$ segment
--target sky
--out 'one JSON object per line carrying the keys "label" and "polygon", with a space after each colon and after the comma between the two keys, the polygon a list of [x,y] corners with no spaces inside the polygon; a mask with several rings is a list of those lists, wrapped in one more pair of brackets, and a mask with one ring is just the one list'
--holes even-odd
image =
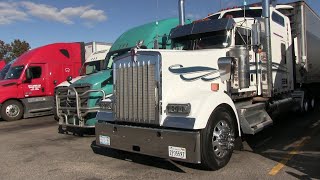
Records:
{"label": "sky", "polygon": [[[157,20],[174,17],[178,17],[178,0],[53,0],[27,0],[23,1],[11,0],[0,0],[0,40],[10,43],[15,39],[25,40],[34,48],[48,44],[58,42],[88,42],[95,41],[112,43],[124,32],[133,27]],[[243,0],[185,0],[186,10],[186,17],[193,20],[202,18],[223,8],[231,7],[243,4]],[[320,0],[306,0],[307,3],[320,15]],[[278,0],[279,4],[293,1],[295,0]],[[256,2],[260,2],[260,0],[246,0],[248,4]]]}

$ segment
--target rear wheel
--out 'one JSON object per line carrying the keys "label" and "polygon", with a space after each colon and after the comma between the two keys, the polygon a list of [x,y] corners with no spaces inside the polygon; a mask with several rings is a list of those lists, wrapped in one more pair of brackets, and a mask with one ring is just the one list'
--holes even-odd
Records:
{"label": "rear wheel", "polygon": [[2,106],[1,111],[1,116],[4,120],[9,121],[18,120],[22,118],[23,114],[23,107],[21,103],[15,100],[8,100],[10,101],[6,101]]}
{"label": "rear wheel", "polygon": [[216,170],[221,168],[225,166],[229,161],[231,157],[233,151],[235,138],[235,129],[234,120],[232,116],[229,111],[222,107],[218,107],[211,116],[206,128],[201,131],[201,158],[202,166],[206,169],[212,170]]}

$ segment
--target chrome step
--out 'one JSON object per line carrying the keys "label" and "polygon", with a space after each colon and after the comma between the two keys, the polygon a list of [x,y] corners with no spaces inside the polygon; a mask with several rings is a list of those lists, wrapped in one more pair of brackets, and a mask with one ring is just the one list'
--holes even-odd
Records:
{"label": "chrome step", "polygon": [[265,104],[263,103],[255,103],[257,104],[252,104],[240,107],[238,109],[237,108],[240,121],[241,128],[243,133],[246,134],[255,134],[259,132],[265,128],[273,124],[273,120],[271,118],[265,110]]}

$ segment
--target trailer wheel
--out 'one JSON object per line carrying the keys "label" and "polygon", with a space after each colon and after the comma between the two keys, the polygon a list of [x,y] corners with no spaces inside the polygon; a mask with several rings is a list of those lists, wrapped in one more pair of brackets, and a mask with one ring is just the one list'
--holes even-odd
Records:
{"label": "trailer wheel", "polygon": [[231,157],[234,148],[235,134],[235,129],[233,120],[232,116],[229,111],[222,107],[218,107],[213,113],[210,118],[206,128],[201,131],[201,159],[202,165],[205,169],[212,170],[216,170],[221,168],[225,166],[229,161]]}
{"label": "trailer wheel", "polygon": [[15,100],[8,100],[10,101],[6,101],[2,106],[1,111],[1,116],[4,120],[8,121],[12,121],[21,119],[23,115],[23,107],[21,103]]}

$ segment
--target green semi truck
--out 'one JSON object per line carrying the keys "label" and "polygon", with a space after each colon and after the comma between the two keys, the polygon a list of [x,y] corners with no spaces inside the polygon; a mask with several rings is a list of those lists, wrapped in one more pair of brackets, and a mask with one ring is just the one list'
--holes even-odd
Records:
{"label": "green semi truck", "polygon": [[147,49],[167,49],[171,48],[171,42],[168,37],[171,29],[179,25],[179,18],[170,18],[142,25],[131,29],[123,33],[113,44],[106,57],[104,70],[80,79],[71,84],[69,87],[58,87],[55,92],[56,108],[56,113],[59,118],[59,132],[68,132],[72,131],[75,132],[79,135],[83,135],[84,129],[92,129],[95,127],[96,119],[96,113],[100,108],[99,104],[102,100],[111,96],[113,89],[112,66],[114,58],[126,53],[136,46]]}

